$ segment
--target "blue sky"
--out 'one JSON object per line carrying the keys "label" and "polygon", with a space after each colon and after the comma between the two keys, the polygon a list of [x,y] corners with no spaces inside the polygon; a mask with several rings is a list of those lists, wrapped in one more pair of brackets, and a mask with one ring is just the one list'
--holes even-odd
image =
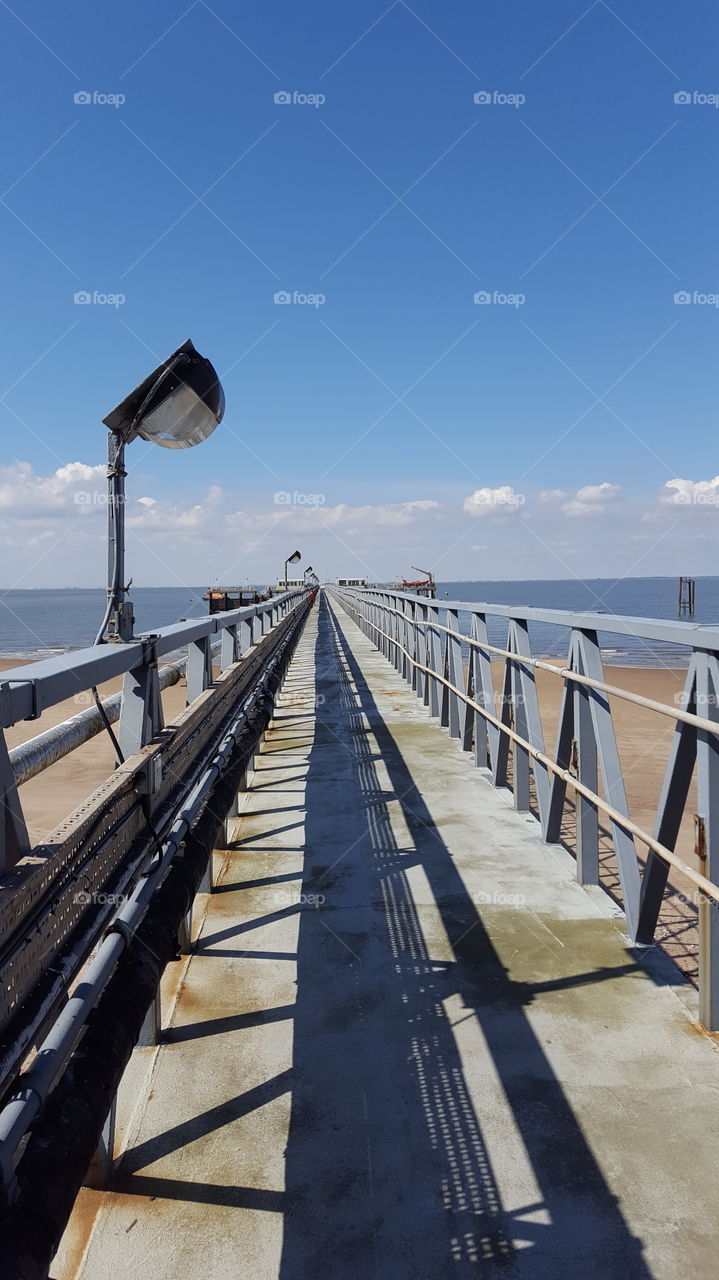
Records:
{"label": "blue sky", "polygon": [[[100,582],[103,574],[102,417],[155,363],[188,336],[217,364],[228,396],[226,421],[206,445],[178,456],[137,444],[130,455],[129,557],[137,582],[272,576],[284,546],[295,541],[324,574],[360,569],[381,578],[426,562],[451,579],[713,571],[717,520],[715,359],[719,308],[704,299],[719,291],[716,240],[718,109],[701,97],[718,93],[716,9],[710,4],[509,0],[482,3],[234,3],[24,3],[0,4],[2,56],[2,287],[0,536],[4,544],[4,586]],[[279,291],[324,297],[320,305],[274,302]],[[122,304],[74,302],[78,293],[125,296]],[[274,102],[277,93],[325,97],[323,102]],[[124,95],[122,103],[74,101],[76,95]],[[524,301],[475,303],[479,292]],[[475,93],[525,98],[475,103]]]}

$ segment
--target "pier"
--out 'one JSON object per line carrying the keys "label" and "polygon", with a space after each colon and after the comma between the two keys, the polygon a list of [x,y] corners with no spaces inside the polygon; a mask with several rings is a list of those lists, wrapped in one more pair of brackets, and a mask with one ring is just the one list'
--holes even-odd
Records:
{"label": "pier", "polygon": [[[690,656],[682,704],[665,707],[615,688],[601,662],[596,616],[437,601],[405,592],[340,587],[323,590],[312,607],[306,590],[176,627],[129,645],[102,646],[14,673],[0,685],[6,726],[113,670],[125,673],[123,693],[112,713],[124,759],[110,779],[40,850],[27,845],[22,819],[22,757],[5,758],[5,874],[0,895],[9,938],[1,957],[6,989],[0,1138],[4,1202],[0,1225],[1,1275],[91,1280],[150,1269],[153,1276],[433,1280],[447,1275],[674,1279],[679,1272],[710,1276],[719,1239],[716,1210],[717,971],[716,752],[719,631],[686,623],[603,617],[600,628],[686,646]],[[673,724],[675,736],[653,832],[630,817],[610,706],[620,695]],[[677,877],[701,896],[697,917],[698,990],[653,942],[667,884]],[[564,690],[555,750],[545,745],[534,673],[549,668]],[[549,621],[567,629],[567,661],[560,665],[532,652],[531,625]],[[159,687],[170,658],[187,684],[187,711],[165,725]],[[486,619],[492,611],[506,620],[506,642],[489,643]]]}

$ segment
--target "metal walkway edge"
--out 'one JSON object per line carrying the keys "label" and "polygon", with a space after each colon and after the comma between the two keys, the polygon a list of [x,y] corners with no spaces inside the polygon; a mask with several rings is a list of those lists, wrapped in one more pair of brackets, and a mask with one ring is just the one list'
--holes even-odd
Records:
{"label": "metal walkway edge", "polygon": [[83,1191],[52,1274],[58,1280],[96,1280],[151,1271],[154,1280],[249,1278],[256,1280],[421,1280],[512,1275],[522,1280],[674,1280],[679,1273],[705,1277],[719,1246],[713,1113],[719,1080],[716,1044],[691,1021],[691,994],[668,964],[640,965],[607,898],[576,884],[568,854],[539,842],[535,820],[516,814],[507,795],[491,788],[357,627],[323,598],[307,622],[247,792],[192,954],[185,962],[171,1022],[160,1049],[143,1051],[151,1078],[124,1136],[124,1150],[111,1192]]}

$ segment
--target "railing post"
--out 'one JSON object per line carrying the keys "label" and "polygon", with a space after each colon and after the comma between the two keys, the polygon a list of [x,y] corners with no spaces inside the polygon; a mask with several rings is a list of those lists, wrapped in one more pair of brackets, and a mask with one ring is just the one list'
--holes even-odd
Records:
{"label": "railing post", "polygon": [[220,665],[223,672],[226,670],[238,660],[240,655],[240,649],[238,639],[238,631],[237,624],[232,624],[234,625],[223,628],[221,635]]}
{"label": "railing post", "polygon": [[[537,751],[544,755],[544,740],[534,670],[531,666],[518,661],[514,664],[513,681],[515,731]],[[537,803],[542,829],[546,829],[549,794],[549,776],[546,767],[529,755],[527,751],[521,751],[526,760],[526,808],[529,808],[529,770],[534,775]],[[524,619],[513,619],[511,628],[513,649],[523,658],[532,658],[528,622]]]}
{"label": "railing post", "polygon": [[[575,713],[574,692],[575,686],[569,678],[565,678],[561,698],[554,759],[559,768],[567,772],[572,766],[574,735],[574,717]],[[547,821],[543,839],[548,843],[556,843],[560,840],[562,823],[566,798],[567,784],[559,774],[555,774],[551,777]],[[573,630],[570,637],[567,665],[570,670],[577,670],[577,645]]]}
{"label": "railing post", "polygon": [[151,1047],[159,1044],[162,1030],[161,997],[161,991],[159,983],[145,1016],[137,1043],[139,1047]]}
{"label": "railing post", "polygon": [[[426,643],[426,625],[427,609],[425,605],[419,604],[415,607],[414,633],[414,656],[416,661],[426,666],[427,662]],[[414,686],[418,699],[425,703],[426,679],[426,672],[415,667],[415,682]]]}
{"label": "railing post", "polygon": [[187,691],[186,700],[188,705],[209,687],[212,681],[212,659],[210,641],[210,636],[206,635],[192,641],[188,645],[187,678]]}
{"label": "railing post", "polygon": [[115,1096],[103,1126],[98,1144],[83,1185],[94,1190],[107,1190],[114,1171],[114,1155],[117,1107],[117,1096]]}
{"label": "railing post", "polygon": [[[459,614],[457,610],[447,610],[447,625],[453,634],[446,637],[448,654],[448,679],[454,687],[465,693],[466,689],[462,657],[461,638],[459,622]],[[461,733],[463,702],[459,695],[448,690],[448,721],[450,738],[459,738]]]}
{"label": "railing post", "polygon": [[254,643],[254,615],[247,617],[243,617],[239,625],[239,647],[241,653],[245,653]]}
{"label": "railing post", "polygon": [[125,758],[134,754],[153,740],[163,727],[164,721],[154,640],[149,638],[143,642],[143,662],[125,674],[123,681],[120,717],[117,736],[120,748]]}
{"label": "railing post", "polygon": [[4,732],[0,731],[0,873],[7,871],[30,852],[30,842],[9,756]]}
{"label": "railing post", "polygon": [[[467,706],[466,711],[464,742],[465,751],[471,749],[474,736],[475,762],[478,767],[493,768],[496,760],[499,732],[496,726],[487,721],[479,712]],[[491,659],[488,651],[472,645],[470,651],[468,677],[473,699],[491,715],[496,716],[496,701],[492,677]],[[486,645],[488,641],[486,615],[474,613],[472,617],[470,635],[472,639]]]}
{"label": "railing post", "polygon": [[[575,684],[573,688],[574,718],[578,780],[592,792],[597,793],[598,779],[597,745],[592,722],[590,702],[590,691],[584,686]],[[576,845],[577,877],[581,885],[595,885],[599,883],[599,831],[598,810],[592,802],[580,794],[576,795]]]}
{"label": "railing post", "polygon": [[[434,677],[435,673],[442,671],[443,660],[441,639],[441,635],[431,624],[429,628],[428,651],[428,660],[427,664],[432,674],[429,677],[429,703],[430,715],[434,718],[440,718],[442,701],[441,696],[442,687]],[[428,609],[428,620],[430,624],[439,622],[439,608],[431,606]]]}
{"label": "railing post", "polygon": [[212,893],[214,886],[214,868],[213,851],[210,850],[205,868],[202,877],[198,886],[198,893]]}
{"label": "railing post", "polygon": [[[497,749],[492,771],[492,782],[495,787],[507,787],[510,739],[503,730],[498,730]],[[505,658],[503,671],[502,690],[500,697],[499,719],[501,724],[510,727],[510,722],[512,718],[512,689],[513,675],[512,662],[511,658]],[[508,652],[511,648],[511,631],[508,627],[508,637],[505,646]]]}
{"label": "railing post", "polygon": [[409,655],[410,649],[410,632],[409,619],[411,606],[409,600],[403,599],[401,603],[402,612],[402,616],[399,620],[401,627],[401,642],[403,651],[399,654],[401,674],[406,683],[411,681],[412,664]]}
{"label": "railing post", "polygon": [[[527,812],[530,808],[530,759],[528,751],[514,741],[513,746],[513,784],[514,806],[518,812]],[[510,660],[511,683],[510,692],[513,727],[516,733],[527,741],[527,728],[524,701],[524,692],[520,665],[514,660]],[[508,649],[520,653],[519,633],[516,619],[511,619],[509,626],[509,636]]]}
{"label": "railing post", "polygon": [[[628,810],[621,763],[618,751],[611,712],[607,695],[592,689],[587,700],[607,802],[626,817]],[[640,889],[640,877],[634,837],[615,822],[611,822],[611,828],[629,933],[634,938],[638,919]],[[596,631],[578,630],[576,634],[579,663],[582,674],[604,684],[605,678]]]}
{"label": "railing post", "polygon": [[[719,739],[715,733],[697,729],[697,788],[696,845],[703,874],[714,883],[719,883]],[[699,904],[699,976],[700,1022],[710,1031],[719,1031],[719,904],[700,893]],[[699,714],[713,721],[719,721],[717,702],[719,698],[719,663],[714,655],[700,653],[697,671],[697,701]]]}
{"label": "railing post", "polygon": [[[674,850],[686,805],[697,756],[697,729],[692,725],[677,720],[667,764],[653,832],[654,838],[665,847]],[[669,872],[669,864],[650,849],[642,877],[636,937],[637,942],[644,945],[652,944]],[[681,704],[682,710],[698,715],[697,696],[697,652],[692,655],[687,674]]]}
{"label": "railing post", "polygon": [[390,595],[388,599],[389,629],[389,633],[391,637],[390,659],[396,672],[402,670],[402,655],[399,651],[400,628],[403,628],[397,610],[399,603],[398,597]]}
{"label": "railing post", "polygon": [[218,834],[215,847],[219,850],[225,850],[229,848],[231,843],[230,834],[232,825],[239,814],[239,798],[237,792],[233,798],[228,811],[223,821]]}

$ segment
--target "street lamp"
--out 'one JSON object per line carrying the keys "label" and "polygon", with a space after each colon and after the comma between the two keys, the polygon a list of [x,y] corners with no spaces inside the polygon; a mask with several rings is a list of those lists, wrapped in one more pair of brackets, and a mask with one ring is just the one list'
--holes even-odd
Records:
{"label": "street lamp", "polygon": [[125,446],[138,437],[166,448],[177,449],[192,447],[206,440],[223,418],[225,407],[224,391],[212,363],[197,352],[189,338],[133,390],[103,421],[108,428],[108,569],[107,608],[96,642],[132,640],[134,619],[131,601],[126,598],[129,586],[125,586],[125,556],[124,533],[125,478],[124,457]]}
{"label": "street lamp", "polygon": [[287,572],[288,564],[297,562],[301,560],[301,554],[299,550],[295,550],[286,560],[284,566],[284,588],[286,592],[288,589],[288,576]]}

